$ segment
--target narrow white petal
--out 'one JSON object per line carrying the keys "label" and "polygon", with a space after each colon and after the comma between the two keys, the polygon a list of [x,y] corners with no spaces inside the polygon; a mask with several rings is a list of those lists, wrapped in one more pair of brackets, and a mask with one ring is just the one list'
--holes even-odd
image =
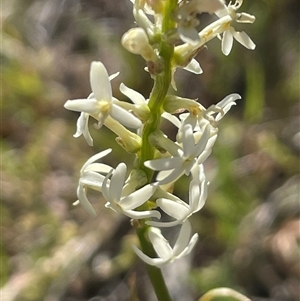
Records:
{"label": "narrow white petal", "polygon": [[224,55],[229,55],[230,52],[232,48],[233,44],[233,36],[230,30],[230,28],[223,33],[222,44],[222,51]]}
{"label": "narrow white petal", "polygon": [[202,164],[210,155],[212,151],[212,148],[209,148],[207,149],[201,153],[197,159],[197,164]]}
{"label": "narrow white petal", "polygon": [[173,251],[167,240],[163,236],[158,228],[151,227],[148,234],[149,238],[152,243],[155,250],[159,257],[163,258],[164,260],[168,260],[172,257],[173,253]]}
{"label": "narrow white petal", "polygon": [[120,73],[121,72],[117,72],[113,74],[112,73],[109,77],[110,82],[111,81],[117,77]]}
{"label": "narrow white petal", "polygon": [[173,170],[162,170],[164,171],[159,171],[159,173],[157,175],[156,180],[159,181],[160,181],[172,174]]}
{"label": "narrow white petal", "polygon": [[125,197],[120,200],[119,205],[125,210],[129,210],[134,209],[145,203],[153,194],[157,188],[157,186],[151,185],[150,184],[143,187],[132,193],[128,196]]}
{"label": "narrow white petal", "polygon": [[97,100],[93,98],[89,99],[82,99],[68,100],[64,105],[65,108],[72,111],[81,112],[85,112],[89,114],[98,114],[99,110],[99,108]]}
{"label": "narrow white petal", "polygon": [[95,172],[86,172],[80,179],[80,184],[84,185],[84,186],[98,191],[102,191],[102,185],[105,177]]}
{"label": "narrow white petal", "polygon": [[147,32],[148,36],[152,36],[154,31],[154,26],[153,24],[146,15],[142,9],[134,9],[133,11],[134,17],[138,25],[139,26],[141,27]]}
{"label": "narrow white petal", "polygon": [[90,171],[98,172],[106,174],[112,169],[112,167],[106,164],[100,163],[93,163],[91,164],[85,168],[85,172]]}
{"label": "narrow white petal", "polygon": [[208,181],[203,181],[201,185],[201,193],[200,200],[196,209],[196,211],[198,211],[203,208],[204,205],[206,201],[208,193]]}
{"label": "narrow white petal", "polygon": [[198,165],[199,176],[198,178],[201,183],[206,180],[206,177],[203,164],[199,164],[201,165]]}
{"label": "narrow white petal", "polygon": [[197,208],[200,201],[201,192],[200,190],[201,184],[200,182],[196,180],[192,180],[190,183],[189,188],[189,203],[192,212],[195,212],[196,208]]}
{"label": "narrow white petal", "polygon": [[196,126],[198,121],[198,119],[197,115],[195,115],[188,113],[187,117],[183,120],[183,125],[190,124],[192,127],[193,130]]}
{"label": "narrow white petal", "polygon": [[256,46],[255,44],[245,32],[234,32],[233,35],[236,40],[241,44],[248,49],[254,50]]}
{"label": "narrow white petal", "polygon": [[210,138],[210,130],[209,125],[206,125],[203,133],[201,137],[198,142],[194,148],[193,153],[192,152],[193,157],[197,157],[204,151],[207,146],[208,142]]}
{"label": "narrow white petal", "polygon": [[136,117],[132,114],[128,112],[128,111],[118,106],[117,104],[113,103],[111,107],[110,115],[116,120],[123,124],[124,125],[130,128],[134,128],[136,129],[142,126],[142,124],[141,120]]}
{"label": "narrow white petal", "polygon": [[83,112],[80,115],[80,116],[77,121],[77,130],[73,137],[77,138],[81,136],[83,134],[84,137],[89,146],[93,146],[93,140],[89,132],[88,126],[89,116],[91,116],[87,113]]}
{"label": "narrow white petal", "polygon": [[189,124],[185,124],[182,130],[182,141],[184,153],[184,157],[189,157],[191,153],[192,154],[195,144],[192,126]]}
{"label": "narrow white petal", "polygon": [[217,114],[215,118],[216,123],[217,122],[221,120],[234,104],[235,106],[236,104],[237,103],[233,102],[224,107],[223,112]]}
{"label": "narrow white petal", "polygon": [[211,137],[210,137],[206,146],[207,151],[208,150],[212,148],[215,143],[217,138],[217,134],[215,134]]}
{"label": "narrow white petal", "polygon": [[187,255],[191,252],[198,240],[198,238],[199,238],[197,233],[195,233],[190,240],[188,246],[175,258],[179,259]]}
{"label": "narrow white petal", "polygon": [[159,185],[163,185],[176,181],[185,171],[183,164],[182,166],[179,166],[171,171],[167,176],[163,177],[163,175],[165,175],[164,171],[160,172],[157,176],[156,180],[158,181]]}
{"label": "narrow white petal", "polygon": [[134,219],[139,220],[137,219],[154,218],[160,219],[161,215],[159,211],[153,210],[140,211],[128,210],[123,210],[122,213],[131,218]]}
{"label": "narrow white petal", "polygon": [[174,255],[177,256],[187,247],[190,239],[191,231],[191,225],[189,221],[185,221],[181,227],[179,234],[173,249]]}
{"label": "narrow white petal", "polygon": [[229,104],[236,101],[236,100],[241,99],[241,96],[240,95],[236,93],[233,93],[227,96],[215,105],[215,106],[219,108],[223,108]]}
{"label": "narrow white petal", "polygon": [[102,193],[105,199],[109,202],[111,202],[110,187],[109,177],[111,176],[114,170],[113,168],[106,176],[104,180],[103,179],[102,189]]}
{"label": "narrow white petal", "polygon": [[90,215],[95,216],[96,216],[96,213],[93,207],[89,201],[86,195],[86,189],[82,186],[84,185],[79,184],[78,188],[77,189],[77,196],[79,201],[82,206]]}
{"label": "narrow white petal", "polygon": [[202,68],[200,66],[199,62],[198,62],[194,59],[192,59],[190,63],[186,66],[183,69],[193,73],[196,74],[202,74],[203,72]]}
{"label": "narrow white petal", "polygon": [[189,213],[189,206],[184,202],[183,201],[179,202],[180,201],[175,202],[175,201],[163,198],[159,199],[157,199],[157,205],[166,213],[170,216],[178,220],[183,220]]}
{"label": "narrow white petal", "polygon": [[122,189],[124,185],[125,181],[126,174],[127,170],[127,167],[125,163],[120,163],[115,170],[112,176],[110,184],[110,190],[109,188],[110,193],[111,201],[118,202],[121,198]]}
{"label": "narrow white petal", "polygon": [[121,93],[122,93],[130,99],[135,104],[141,105],[146,104],[146,101],[143,95],[132,89],[127,87],[125,84],[121,83],[120,85],[120,89]]}
{"label": "narrow white petal", "polygon": [[174,157],[170,158],[166,158],[151,160],[145,162],[144,165],[149,168],[153,170],[168,170],[173,169],[182,164],[183,159],[179,157]]}
{"label": "narrow white petal", "polygon": [[110,153],[112,150],[113,149],[109,148],[94,155],[86,161],[81,170],[81,172],[85,171],[86,168],[92,163],[96,161]]}
{"label": "narrow white petal", "polygon": [[132,246],[134,251],[143,261],[149,265],[160,267],[166,263],[167,263],[167,261],[161,258],[151,258],[143,253],[142,251],[135,246]]}
{"label": "narrow white petal", "polygon": [[107,71],[103,64],[101,62],[97,62],[93,61],[91,65],[90,74],[90,82],[92,90],[96,99],[99,100],[104,100],[110,102],[112,99],[112,93],[111,86]]}
{"label": "narrow white petal", "polygon": [[193,180],[196,180],[202,183],[202,182],[206,180],[206,176],[205,176],[203,164],[196,164],[191,171]]}

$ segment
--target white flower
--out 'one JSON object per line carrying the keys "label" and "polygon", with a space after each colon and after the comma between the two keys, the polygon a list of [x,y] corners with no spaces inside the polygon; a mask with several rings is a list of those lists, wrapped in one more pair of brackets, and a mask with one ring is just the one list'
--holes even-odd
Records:
{"label": "white flower", "polygon": [[190,113],[183,113],[178,116],[182,122],[179,128],[179,133],[181,133],[182,129],[185,124],[191,124],[193,129],[196,131],[200,131],[206,124],[207,120],[215,127],[217,127],[217,123],[223,118],[233,105],[236,105],[236,100],[241,99],[241,95],[234,93],[227,96],[215,105],[213,105],[206,109],[201,105],[197,103],[189,109]]}
{"label": "white flower", "polygon": [[[157,186],[149,184],[135,191],[128,195],[123,196],[122,194],[125,183],[125,179],[127,168],[125,163],[120,163],[114,171],[112,170],[108,173],[103,182],[102,189],[103,195],[107,201],[105,206],[117,212],[122,213],[127,216],[134,219],[141,219],[146,218],[155,217],[159,219],[161,215],[158,211],[153,210],[143,211],[135,211],[133,210],[145,203],[153,194],[156,190]],[[110,183],[109,180],[110,176],[111,178]]]}
{"label": "white flower", "polygon": [[79,184],[77,190],[77,194],[78,200],[85,210],[90,214],[95,216],[96,213],[93,207],[87,197],[87,187],[98,191],[101,191],[102,184],[105,177],[98,173],[103,173],[107,174],[111,169],[111,167],[105,164],[101,163],[93,163],[102,158],[108,154],[112,151],[112,149],[108,149],[93,156],[88,160],[85,163],[81,169],[80,174]]}
{"label": "white flower", "polygon": [[177,14],[178,28],[178,32],[179,36],[183,42],[192,43],[190,44],[195,44],[199,43],[200,39],[198,32],[196,28],[199,24],[199,22],[196,17],[196,15],[205,12],[212,14],[212,13],[225,7],[224,1],[220,0],[191,0],[193,1],[186,2],[179,8]]}
{"label": "white flower", "polygon": [[90,82],[93,93],[86,99],[81,99],[69,100],[65,103],[64,107],[69,110],[82,112],[77,123],[77,133],[73,136],[79,137],[82,133],[90,146],[93,142],[88,130],[88,119],[90,115],[98,121],[97,129],[101,127],[105,121],[108,115],[115,119],[124,125],[133,128],[139,128],[141,125],[141,121],[136,117],[119,106],[118,105],[118,101],[113,99],[109,77],[104,66],[101,62],[92,62],[90,72]]}
{"label": "white flower", "polygon": [[144,164],[147,167],[153,170],[160,171],[170,171],[167,173],[163,172],[163,173],[158,174],[157,179],[159,185],[163,185],[172,182],[176,180],[183,174],[189,175],[190,171],[195,164],[199,164],[203,162],[198,162],[198,158],[205,149],[210,137],[210,131],[209,126],[206,126],[200,139],[196,144],[194,139],[192,125],[186,124],[183,128],[182,144],[182,148],[178,148],[178,155],[170,158],[164,158],[146,161]]}
{"label": "white flower", "polygon": [[196,243],[198,239],[198,234],[194,234],[190,239],[191,233],[191,226],[188,220],[182,225],[179,235],[173,248],[171,247],[169,243],[164,237],[161,232],[158,228],[150,227],[148,235],[150,240],[159,258],[151,258],[145,254],[139,249],[135,245],[133,248],[135,252],[142,260],[148,264],[153,266],[160,267],[177,259],[179,259],[189,254],[192,250]]}
{"label": "white flower", "polygon": [[175,221],[167,222],[160,222],[150,221],[145,223],[149,225],[157,227],[169,227],[177,225],[184,222],[193,214],[201,209],[204,205],[207,197],[208,183],[205,178],[204,170],[203,169],[203,165],[200,165],[201,178],[199,174],[198,177],[201,181],[195,179],[190,182],[189,189],[189,204],[185,203],[185,202],[178,198],[160,198],[156,200],[157,205],[166,213],[171,217],[175,218]]}
{"label": "white flower", "polygon": [[[223,32],[222,43],[222,51],[225,55],[229,54],[232,48],[233,44],[233,39],[237,40],[241,44],[248,49],[254,50],[256,46],[249,36],[244,32],[238,32],[230,25],[229,28]],[[255,17],[249,14],[245,13],[238,13],[236,12],[242,4],[243,0],[238,0],[233,4],[229,3],[229,5],[220,10],[216,11],[215,14],[220,18],[221,18],[229,14],[233,21],[240,23],[252,23],[255,21]]]}

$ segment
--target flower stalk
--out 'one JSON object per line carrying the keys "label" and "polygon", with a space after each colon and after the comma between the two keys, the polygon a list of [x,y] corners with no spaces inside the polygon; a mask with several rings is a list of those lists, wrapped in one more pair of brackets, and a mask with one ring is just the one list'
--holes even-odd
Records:
{"label": "flower stalk", "polygon": [[[128,172],[126,164],[122,162],[115,167],[96,162],[110,153],[111,149],[105,150],[94,156],[85,163],[81,171],[77,192],[78,201],[92,216],[96,213],[88,198],[87,191],[91,189],[102,193],[106,201],[105,207],[131,218],[139,240],[140,248],[133,246],[133,250],[146,264],[148,274],[156,294],[158,301],[172,301],[160,268],[187,255],[191,252],[198,240],[198,234],[192,234],[192,227],[189,220],[190,216],[201,210],[205,204],[208,192],[208,182],[205,175],[204,163],[211,153],[218,134],[220,121],[241,96],[235,93],[226,96],[223,100],[207,109],[195,100],[167,94],[172,87],[176,90],[175,72],[178,67],[197,74],[204,72],[195,58],[196,54],[211,40],[217,37],[221,39],[221,49],[224,55],[228,55],[231,51],[234,39],[248,49],[254,49],[255,45],[245,32],[236,32],[233,23],[254,23],[255,17],[245,13],[238,13],[242,0],[227,4],[222,0],[131,0],[133,4],[133,15],[137,25],[123,35],[122,44],[129,51],[142,57],[145,61],[148,71],[154,82],[148,101],[139,93],[121,83],[120,91],[132,100],[131,104],[119,100],[113,97],[110,83],[118,74],[108,76],[107,70],[101,62],[92,62],[90,73],[90,81],[92,92],[87,98],[70,100],[65,103],[65,108],[80,113],[77,123],[76,138],[83,135],[89,145],[93,146],[93,139],[89,132],[89,117],[95,118],[97,130],[105,126],[117,135],[116,140],[127,152],[136,155],[134,169]],[[190,181],[187,204],[168,190],[181,176],[190,176]],[[160,228],[177,226],[181,226],[176,242],[173,247],[162,234]],[[177,131],[176,139],[173,141],[166,136],[160,128],[162,117],[172,123]],[[215,14],[218,18],[199,32],[196,27],[200,24],[197,15],[203,13]],[[161,212],[170,217],[171,221],[160,222]],[[156,179],[153,172],[157,172]]]}

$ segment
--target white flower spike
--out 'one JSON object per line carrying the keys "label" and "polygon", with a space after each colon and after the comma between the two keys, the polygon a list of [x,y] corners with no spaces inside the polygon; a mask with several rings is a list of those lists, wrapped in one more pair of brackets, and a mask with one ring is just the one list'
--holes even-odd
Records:
{"label": "white flower spike", "polygon": [[88,119],[90,115],[98,121],[97,128],[101,128],[108,115],[124,125],[131,128],[139,128],[142,124],[140,120],[126,110],[118,106],[118,101],[113,99],[109,76],[105,67],[101,62],[92,62],[90,72],[90,82],[93,93],[86,99],[81,99],[69,100],[65,103],[64,107],[69,110],[80,112],[82,112],[77,123],[77,131],[74,137],[79,137],[82,133],[90,146],[93,142],[88,130]]}
{"label": "white flower spike", "polygon": [[[103,182],[102,189],[103,195],[107,201],[105,206],[117,212],[122,213],[127,216],[133,219],[142,219],[146,218],[155,217],[159,219],[162,215],[157,211],[153,210],[141,211],[135,211],[133,210],[145,203],[153,194],[157,188],[157,186],[149,184],[135,191],[128,195],[123,196],[122,194],[126,176],[127,168],[125,163],[120,163],[114,171],[112,170],[108,173]],[[111,178],[110,183],[109,180],[110,176]]]}
{"label": "white flower spike", "polygon": [[[104,126],[117,135],[116,142],[128,152],[136,155],[135,168],[128,173],[126,163],[120,163],[115,169],[108,165],[96,161],[110,153],[111,149],[105,150],[91,157],[82,167],[77,190],[78,203],[92,215],[97,215],[87,195],[89,189],[101,192],[106,201],[105,207],[139,221],[137,225],[146,231],[156,254],[143,253],[144,249],[133,246],[134,252],[147,264],[159,268],[185,256],[191,252],[198,240],[198,234],[192,234],[189,218],[204,207],[207,197],[209,184],[204,173],[203,163],[211,153],[218,134],[220,121],[241,96],[235,93],[227,96],[218,103],[206,108],[196,100],[168,94],[170,84],[176,91],[176,85],[174,75],[178,67],[196,74],[203,72],[195,57],[214,38],[220,38],[222,52],[227,56],[232,49],[234,39],[247,48],[254,49],[255,45],[246,33],[235,31],[235,23],[252,23],[256,20],[253,15],[238,11],[244,0],[129,0],[133,3],[134,28],[128,30],[123,36],[121,42],[125,49],[142,57],[146,62],[145,70],[149,72],[154,83],[150,97],[146,97],[122,83],[119,90],[133,102],[121,101],[113,97],[110,81],[118,75],[108,76],[107,70],[101,62],[92,62],[90,70],[90,82],[92,93],[86,98],[67,101],[64,106],[69,110],[80,112],[74,137],[83,136],[89,145],[93,145],[93,139],[89,131],[89,118],[93,117],[97,122],[94,127],[99,128]],[[171,193],[174,182],[184,175],[190,176],[188,202]],[[180,231],[173,247],[162,234],[160,228],[177,226]],[[163,131],[162,119],[168,120],[177,129],[176,138],[172,140]],[[215,14],[213,20],[198,32],[203,22],[197,17],[203,13]],[[160,212],[165,213],[170,218],[162,222]],[[157,173],[155,183],[152,179],[153,170]],[[154,285],[156,292],[158,287]]]}
{"label": "white flower spike", "polygon": [[169,243],[164,237],[159,229],[154,227],[150,227],[148,235],[150,240],[159,258],[151,258],[145,254],[139,249],[135,245],[133,248],[135,252],[143,261],[152,266],[161,267],[177,259],[179,259],[187,255],[191,252],[195,245],[198,239],[198,233],[194,234],[190,239],[191,233],[191,226],[189,221],[187,220],[182,226],[175,244],[173,248],[171,247]]}

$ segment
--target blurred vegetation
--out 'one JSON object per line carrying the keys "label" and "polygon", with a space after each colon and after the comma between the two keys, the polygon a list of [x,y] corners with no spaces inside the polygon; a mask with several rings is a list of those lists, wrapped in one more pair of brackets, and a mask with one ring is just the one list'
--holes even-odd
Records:
{"label": "blurred vegetation", "polygon": [[[91,61],[102,60],[111,74],[120,70],[121,75],[112,82],[115,96],[124,99],[118,88],[121,81],[148,97],[152,81],[143,70],[144,62],[139,58],[126,52],[120,45],[121,35],[133,25],[130,1],[81,0],[4,0],[2,4],[1,28],[2,32],[1,62],[2,66],[1,183],[1,215],[2,219],[1,262],[1,283],[3,300],[35,301],[69,300],[129,300],[137,288],[140,300],[153,300],[143,265],[135,260],[130,246],[134,242],[129,221],[120,217],[104,208],[104,201],[97,193],[91,196],[99,216],[91,219],[80,207],[73,207],[80,168],[87,158],[98,151],[113,146],[114,150],[109,163],[115,166],[122,160],[131,165],[133,156],[125,156],[109,131],[91,130],[96,146],[88,147],[83,138],[73,139],[78,114],[66,111],[62,106],[67,99],[86,97],[90,92],[88,73]],[[197,57],[204,71],[202,75],[196,76],[180,70],[176,75],[179,95],[198,99],[203,105],[208,106],[235,92],[241,94],[243,98],[221,122],[219,138],[212,155],[205,166],[211,184],[207,203],[203,210],[193,217],[193,227],[200,235],[200,241],[189,264],[189,276],[182,266],[177,267],[186,283],[180,282],[179,287],[173,286],[179,273],[168,273],[171,291],[181,290],[186,293],[184,301],[196,300],[208,290],[220,286],[231,287],[258,301],[266,300],[299,301],[299,178],[300,122],[299,89],[299,2],[295,0],[245,0],[242,9],[256,16],[257,20],[252,26],[244,25],[238,30],[245,30],[257,44],[256,51],[250,51],[235,43],[231,54],[227,58],[221,54],[219,41],[213,41]],[[174,188],[183,199],[187,197],[187,183],[184,179]],[[171,136],[173,129],[165,125]],[[181,300],[179,291],[174,299]]]}

